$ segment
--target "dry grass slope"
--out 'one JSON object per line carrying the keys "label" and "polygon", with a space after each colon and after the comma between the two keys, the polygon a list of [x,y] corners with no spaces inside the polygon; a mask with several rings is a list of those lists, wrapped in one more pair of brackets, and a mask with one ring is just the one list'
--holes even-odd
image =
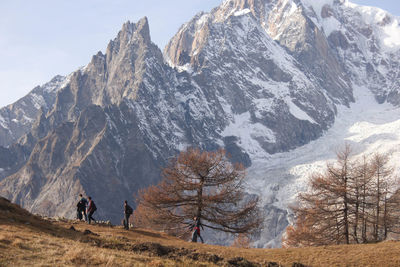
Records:
{"label": "dry grass slope", "polygon": [[163,233],[141,229],[127,231],[118,226],[90,225],[81,222],[64,220],[45,220],[28,212],[0,197],[0,266],[299,266],[400,266],[400,243],[395,241],[368,245],[332,246],[314,248],[288,249],[249,249],[198,244],[189,243]]}

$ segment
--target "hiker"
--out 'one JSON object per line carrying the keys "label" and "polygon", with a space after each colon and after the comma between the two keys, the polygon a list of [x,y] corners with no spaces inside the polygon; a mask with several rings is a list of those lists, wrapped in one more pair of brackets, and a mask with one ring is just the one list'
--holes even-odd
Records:
{"label": "hiker", "polygon": [[87,210],[88,216],[88,223],[90,224],[92,219],[95,223],[97,221],[92,217],[93,213],[97,210],[97,208],[94,202],[90,196],[88,198],[89,201]]}
{"label": "hiker", "polygon": [[128,204],[126,199],[124,202],[124,228],[127,230],[129,230],[129,218],[133,212],[133,210]]}
{"label": "hiker", "polygon": [[88,201],[84,198],[82,194],[79,194],[80,199],[77,205],[78,211],[77,209],[78,215],[78,219],[81,220],[82,220],[82,212],[84,216],[84,220],[87,221],[87,215],[86,210]]}
{"label": "hiker", "polygon": [[203,226],[200,220],[200,217],[196,217],[196,216],[193,218],[194,222],[189,228],[190,230],[194,230],[192,236],[192,242],[197,242],[197,237],[200,237],[202,243],[204,243],[204,241],[201,235],[200,234],[200,227],[204,230]]}
{"label": "hiker", "polygon": [[79,221],[82,220],[81,204],[80,200],[77,204],[77,218]]}

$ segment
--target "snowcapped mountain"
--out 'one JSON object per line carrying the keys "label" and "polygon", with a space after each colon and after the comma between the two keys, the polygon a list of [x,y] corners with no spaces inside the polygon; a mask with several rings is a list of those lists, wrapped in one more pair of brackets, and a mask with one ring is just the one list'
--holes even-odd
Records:
{"label": "snowcapped mountain", "polygon": [[[93,196],[99,208],[98,215],[119,223],[123,200],[130,199],[137,190],[159,180],[161,167],[180,150],[193,145],[209,151],[223,146],[235,161],[244,163],[249,169],[248,192],[261,196],[266,216],[263,232],[255,243],[258,247],[277,246],[290,217],[288,206],[300,190],[304,190],[308,175],[313,171],[323,168],[323,161],[333,158],[334,150],[346,140],[355,144],[358,153],[381,150],[398,155],[398,135],[399,78],[400,34],[399,19],[379,9],[359,6],[347,1],[331,0],[227,0],[209,13],[200,13],[182,27],[164,49],[164,53],[151,42],[147,18],[135,23],[126,22],[115,39],[110,42],[105,53],[96,54],[88,65],[66,77],[57,77],[48,84],[37,88],[15,104],[2,109],[0,120],[2,141],[0,149],[0,194],[22,205],[31,211],[48,215],[73,216],[77,194],[83,193]],[[226,243],[226,236],[215,235],[211,240],[215,243]]]}
{"label": "snowcapped mountain", "polygon": [[[238,142],[250,142],[240,146],[245,146],[245,152],[253,157],[257,157],[280,151],[285,151],[306,143],[320,136],[334,120],[336,107],[335,103],[343,103],[347,105],[352,99],[351,87],[347,82],[336,86],[316,82],[320,78],[298,61],[294,55],[287,53],[286,49],[273,40],[266,30],[261,13],[271,13],[273,8],[262,1],[257,2],[239,1],[225,1],[220,7],[215,9],[209,14],[200,14],[181,28],[177,35],[172,39],[165,49],[164,53],[168,62],[179,70],[186,69],[190,70],[194,80],[202,87],[213,89],[209,92],[219,99],[229,125],[221,134],[226,137],[235,136],[239,138]],[[336,67],[331,71],[327,68],[336,78]],[[324,71],[316,74],[328,76]],[[309,40],[313,47],[318,45]]]}
{"label": "snowcapped mountain", "polygon": [[30,130],[36,118],[38,112],[41,108],[45,113],[53,106],[57,91],[62,87],[66,80],[66,77],[60,76],[56,76],[49,82],[41,86],[35,87],[29,94],[12,104],[0,109],[0,145],[5,147],[16,142],[21,136]]}
{"label": "snowcapped mountain", "polygon": [[326,1],[303,1],[310,13],[310,17],[317,26],[323,30],[328,39],[330,45],[334,50],[337,57],[348,73],[353,84],[365,86],[374,93],[376,98],[379,103],[388,102],[398,106],[400,102],[398,97],[399,83],[399,61],[400,39],[399,35],[400,29],[399,18],[388,13],[378,8],[359,6],[347,1]]}

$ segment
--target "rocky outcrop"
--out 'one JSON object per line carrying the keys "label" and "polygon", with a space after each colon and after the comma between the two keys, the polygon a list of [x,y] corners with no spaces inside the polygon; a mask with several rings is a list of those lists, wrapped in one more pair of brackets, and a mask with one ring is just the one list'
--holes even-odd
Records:
{"label": "rocky outcrop", "polygon": [[[273,8],[268,18],[267,31],[271,37],[288,50],[296,59],[300,65],[300,69],[304,72],[310,74],[314,77],[314,84],[325,91],[328,96],[336,103],[347,105],[354,101],[352,93],[352,86],[349,77],[347,77],[346,70],[336,57],[334,52],[330,49],[328,40],[323,29],[319,27],[313,20],[313,15],[311,11],[307,15],[307,10],[304,5],[290,1],[277,1],[277,4]],[[330,15],[331,10],[328,5],[321,12],[322,17]]]}

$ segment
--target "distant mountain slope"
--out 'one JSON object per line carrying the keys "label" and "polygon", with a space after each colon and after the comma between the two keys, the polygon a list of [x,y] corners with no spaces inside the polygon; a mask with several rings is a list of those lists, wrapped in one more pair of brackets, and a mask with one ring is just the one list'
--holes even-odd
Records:
{"label": "distant mountain slope", "polygon": [[54,103],[57,91],[62,87],[66,80],[66,78],[62,76],[55,76],[52,80],[44,85],[35,87],[29,94],[12,104],[0,109],[0,146],[8,146],[16,142],[21,136],[30,131],[33,124],[36,119],[38,111],[42,109],[46,112],[51,109]]}
{"label": "distant mountain slope", "polygon": [[364,86],[373,92],[376,98],[379,103],[387,102],[399,106],[400,70],[399,60],[400,58],[400,40],[399,36],[400,28],[400,18],[392,15],[385,11],[378,8],[361,6],[343,0],[339,1],[327,0],[318,1],[302,0],[310,18],[318,28],[322,29],[328,38],[330,49],[333,51],[354,85]]}

